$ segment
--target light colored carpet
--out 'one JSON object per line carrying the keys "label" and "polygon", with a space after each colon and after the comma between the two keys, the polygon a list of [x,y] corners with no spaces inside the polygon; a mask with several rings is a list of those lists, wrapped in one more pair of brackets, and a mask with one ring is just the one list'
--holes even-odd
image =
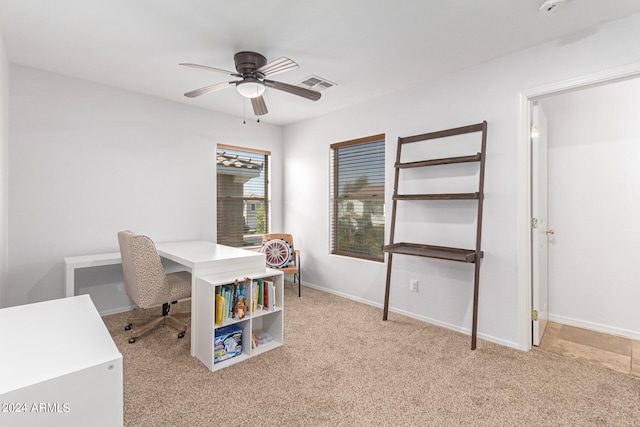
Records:
{"label": "light colored carpet", "polygon": [[[297,285],[287,282],[285,286],[285,346],[213,373],[189,354],[190,338],[177,339],[173,328],[162,327],[130,344],[123,328],[128,313],[105,316],[104,320],[124,358],[124,426],[213,426],[218,425],[289,426],[640,426],[640,379],[603,368],[570,360],[537,350],[523,352],[480,340],[476,351],[471,351],[469,336],[392,313],[384,323],[381,309],[303,287],[302,298],[297,298]],[[188,310],[188,305],[181,303],[179,308]]]}

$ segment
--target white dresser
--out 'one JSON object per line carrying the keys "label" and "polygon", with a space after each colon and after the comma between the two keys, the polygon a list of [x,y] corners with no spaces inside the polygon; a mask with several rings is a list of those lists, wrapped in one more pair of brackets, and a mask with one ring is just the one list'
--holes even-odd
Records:
{"label": "white dresser", "polygon": [[0,426],[123,426],[123,371],[122,356],[113,341],[89,296],[82,295],[73,297],[7,308],[0,310],[0,336],[2,340],[0,347]]}

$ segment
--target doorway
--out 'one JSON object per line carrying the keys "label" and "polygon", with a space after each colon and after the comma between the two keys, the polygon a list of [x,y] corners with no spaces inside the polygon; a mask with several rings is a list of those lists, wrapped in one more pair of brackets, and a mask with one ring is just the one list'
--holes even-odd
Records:
{"label": "doorway", "polygon": [[[640,158],[640,123],[636,120],[640,110],[640,98],[629,94],[640,94],[640,78],[632,78],[543,98],[533,103],[532,118],[536,132],[532,134],[532,217],[541,216],[537,229],[532,227],[533,261],[533,305],[541,308],[538,320],[533,322],[533,345],[544,351],[640,377],[640,321],[636,314],[636,301],[640,300],[635,262],[636,242],[631,236],[640,236],[640,205],[635,188],[640,179],[637,163]],[[548,309],[536,299],[546,292],[534,292],[543,286],[548,277]],[[548,250],[548,263],[535,258],[545,258]],[[541,194],[549,204],[539,202]],[[547,319],[548,327],[540,341]],[[549,126],[545,126],[546,115],[549,119]]]}
{"label": "doorway", "polygon": [[640,377],[640,341],[618,336],[575,327],[569,325],[553,322],[548,322],[545,334],[538,348],[543,351],[581,362],[602,367],[622,373]]}
{"label": "doorway", "polygon": [[[518,224],[518,259],[519,305],[519,340],[520,348],[524,350],[530,350],[532,345],[533,327],[532,315],[534,282],[534,272],[531,229],[532,223],[532,150],[530,128],[534,102],[543,100],[552,96],[576,91],[587,88],[599,86],[640,76],[640,63],[634,65],[601,73],[532,90],[521,94],[519,161],[519,169]],[[596,199],[589,202],[596,203]]]}

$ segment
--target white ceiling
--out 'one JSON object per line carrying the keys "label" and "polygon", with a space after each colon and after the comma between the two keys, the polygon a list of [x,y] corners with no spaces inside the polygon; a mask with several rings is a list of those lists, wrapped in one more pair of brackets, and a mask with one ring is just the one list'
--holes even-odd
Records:
{"label": "white ceiling", "polygon": [[[178,66],[182,62],[191,62],[234,71],[233,54],[244,49],[261,53],[270,61],[285,55],[300,64],[300,69],[277,75],[271,79],[293,84],[313,74],[338,84],[322,93],[322,99],[315,102],[270,89],[263,95],[270,112],[261,121],[282,125],[328,113],[419,84],[429,79],[548,41],[567,43],[597,31],[598,24],[640,12],[640,0],[567,0],[553,13],[542,13],[538,9],[543,0],[294,0],[243,0],[229,1],[195,0],[0,0],[0,28],[10,62],[37,68],[239,116],[244,115],[245,101],[233,88],[192,99],[184,97],[185,92],[204,86],[233,79],[220,73]],[[246,103],[246,117],[253,117],[251,103]]]}

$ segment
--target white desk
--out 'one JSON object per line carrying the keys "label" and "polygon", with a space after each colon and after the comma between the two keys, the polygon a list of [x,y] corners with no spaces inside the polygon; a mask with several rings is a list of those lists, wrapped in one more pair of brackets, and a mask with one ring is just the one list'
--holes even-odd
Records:
{"label": "white desk", "polygon": [[119,352],[89,296],[82,295],[73,297],[7,308],[0,310],[0,333],[3,343],[0,347],[0,402],[13,405],[0,413],[0,425],[13,426],[115,426],[123,424],[123,373],[122,356]]}
{"label": "white desk", "polygon": [[[187,267],[192,273],[191,355],[195,355],[197,343],[197,301],[196,288],[197,278],[205,275],[226,273],[235,274],[240,278],[254,274],[260,274],[264,273],[266,262],[264,253],[235,248],[205,241],[181,241],[175,242],[156,243],[156,247],[160,256]],[[75,269],[117,264],[121,263],[120,252],[113,253],[70,257],[65,257],[65,288],[67,297],[73,296],[75,292]]]}
{"label": "white desk", "polygon": [[121,264],[121,259],[120,252],[115,252],[113,253],[66,257],[64,258],[65,264],[64,276],[65,288],[65,297],[71,297],[75,295],[75,269]]}

